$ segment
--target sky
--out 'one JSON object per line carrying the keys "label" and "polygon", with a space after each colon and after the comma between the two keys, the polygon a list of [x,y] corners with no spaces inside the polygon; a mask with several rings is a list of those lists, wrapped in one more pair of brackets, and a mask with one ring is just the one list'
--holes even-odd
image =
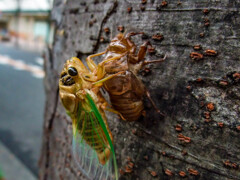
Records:
{"label": "sky", "polygon": [[20,9],[23,11],[27,11],[42,10],[44,11],[49,10],[51,9],[51,5],[53,0],[0,0],[0,12],[9,11],[13,11],[17,9],[17,1],[21,2],[20,3]]}

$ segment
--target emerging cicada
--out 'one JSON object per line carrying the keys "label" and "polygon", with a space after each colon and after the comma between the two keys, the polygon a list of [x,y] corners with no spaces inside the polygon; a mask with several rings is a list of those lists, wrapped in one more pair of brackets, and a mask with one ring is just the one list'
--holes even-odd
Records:
{"label": "emerging cicada", "polygon": [[119,74],[116,74],[105,77],[104,69],[100,66],[96,66],[96,70],[89,66],[90,72],[80,59],[73,57],[65,63],[64,67],[61,73],[61,77],[59,81],[59,91],[60,97],[64,106],[72,120],[73,132],[73,153],[82,172],[91,179],[111,179],[115,178],[118,179],[118,172],[114,149],[112,139],[113,141],[112,135],[109,129],[104,111],[106,109],[107,103],[100,91],[103,82]]}
{"label": "emerging cicada", "polygon": [[137,74],[146,64],[155,63],[161,62],[165,60],[166,56],[162,59],[158,60],[146,61],[145,58],[147,47],[152,45],[147,41],[141,46],[136,56],[136,45],[131,41],[130,37],[139,34],[144,34],[142,33],[135,33],[133,32],[126,35],[119,33],[116,37],[112,39],[109,45],[105,51],[97,54],[92,55],[87,58],[92,66],[98,67],[94,63],[92,59],[93,57],[98,56],[105,54],[105,58],[103,60],[99,65],[104,66],[106,73],[110,75],[117,73],[124,70],[125,73],[112,78],[104,83],[104,87],[109,94],[111,102],[115,110],[116,110],[128,121],[134,121],[138,119],[142,115],[144,111],[143,100],[143,96],[146,95],[149,99],[156,110],[160,113],[152,99],[151,99],[149,91],[145,87],[142,82],[137,76]]}

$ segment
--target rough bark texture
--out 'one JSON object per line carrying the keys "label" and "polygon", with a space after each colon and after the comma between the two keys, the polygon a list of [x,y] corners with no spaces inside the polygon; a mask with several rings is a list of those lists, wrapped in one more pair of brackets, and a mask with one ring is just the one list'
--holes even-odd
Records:
{"label": "rough bark texture", "polygon": [[[158,59],[167,53],[167,58],[164,63],[150,65],[151,73],[145,76],[139,75],[147,87],[160,110],[166,114],[164,119],[156,113],[149,102],[145,101],[146,116],[138,121],[129,123],[124,122],[114,115],[108,114],[109,124],[113,134],[118,163],[122,173],[121,179],[180,179],[179,171],[183,171],[188,179],[240,179],[240,169],[239,165],[240,159],[240,82],[239,78],[240,66],[240,15],[239,10],[240,2],[236,0],[194,0],[190,1],[182,0],[172,0],[165,6],[161,6],[162,1],[149,0],[143,5],[141,0],[88,0],[84,1],[74,0],[55,0],[52,16],[56,23],[56,34],[53,49],[46,53],[45,68],[46,72],[45,85],[47,97],[46,103],[42,155],[40,161],[40,179],[85,179],[77,167],[71,155],[71,119],[67,116],[58,96],[58,78],[64,62],[72,56],[76,56],[83,60],[88,55],[105,50],[111,35],[115,36],[118,32],[116,27],[124,26],[126,31],[143,31],[147,35],[132,38],[139,45],[149,39],[155,48],[155,54],[147,55],[147,59],[152,60]],[[203,59],[190,59],[190,52],[197,52],[205,55]],[[135,164],[131,173],[124,172],[130,159]],[[217,56],[208,56],[205,52],[208,48],[217,52]],[[164,40],[155,40],[151,37],[158,33],[163,34]],[[193,45],[201,44],[202,50],[194,50]],[[110,28],[110,36],[103,31],[106,27]],[[128,12],[128,7],[132,7],[132,11]]]}

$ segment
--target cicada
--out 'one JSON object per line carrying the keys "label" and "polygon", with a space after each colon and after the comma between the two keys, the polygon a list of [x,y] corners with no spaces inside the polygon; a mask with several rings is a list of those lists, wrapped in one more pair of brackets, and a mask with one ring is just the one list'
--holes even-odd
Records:
{"label": "cicada", "polygon": [[148,41],[141,45],[137,54],[136,53],[136,46],[132,40],[131,42],[131,36],[139,34],[143,34],[142,32],[136,33],[132,32],[125,35],[125,34],[120,33],[115,37],[111,41],[109,45],[105,51],[97,54],[92,55],[87,58],[92,66],[97,66],[93,61],[93,57],[102,55],[106,54],[103,60],[99,65],[103,65],[107,74],[110,75],[123,71],[126,73],[119,75],[104,82],[104,87],[109,94],[110,98],[112,104],[114,109],[118,111],[127,121],[134,121],[138,119],[144,112],[143,98],[145,94],[149,99],[153,106],[157,111],[159,113],[163,115],[159,110],[151,98],[149,92],[144,85],[140,79],[138,78],[137,73],[146,65],[152,63],[156,63],[161,62],[165,60],[166,56],[162,59],[149,61],[145,60],[145,56],[147,51],[148,46],[151,46],[150,42]]}
{"label": "cicada", "polygon": [[113,144],[113,138],[108,126],[106,117],[104,111],[108,105],[101,93],[100,89],[104,82],[119,74],[117,74],[106,76],[102,67],[103,66],[97,66],[94,70],[90,65],[89,69],[83,64],[81,60],[73,56],[70,60],[67,60],[61,73],[59,83],[59,92],[62,103],[72,120],[73,134],[73,154],[82,172],[90,179],[118,179],[118,172],[116,159]]}

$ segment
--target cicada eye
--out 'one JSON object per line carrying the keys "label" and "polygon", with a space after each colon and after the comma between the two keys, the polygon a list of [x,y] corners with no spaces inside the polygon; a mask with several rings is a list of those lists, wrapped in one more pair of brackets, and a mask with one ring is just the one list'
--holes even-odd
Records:
{"label": "cicada eye", "polygon": [[76,76],[78,73],[77,69],[73,67],[69,67],[68,70],[69,75],[74,76]]}

